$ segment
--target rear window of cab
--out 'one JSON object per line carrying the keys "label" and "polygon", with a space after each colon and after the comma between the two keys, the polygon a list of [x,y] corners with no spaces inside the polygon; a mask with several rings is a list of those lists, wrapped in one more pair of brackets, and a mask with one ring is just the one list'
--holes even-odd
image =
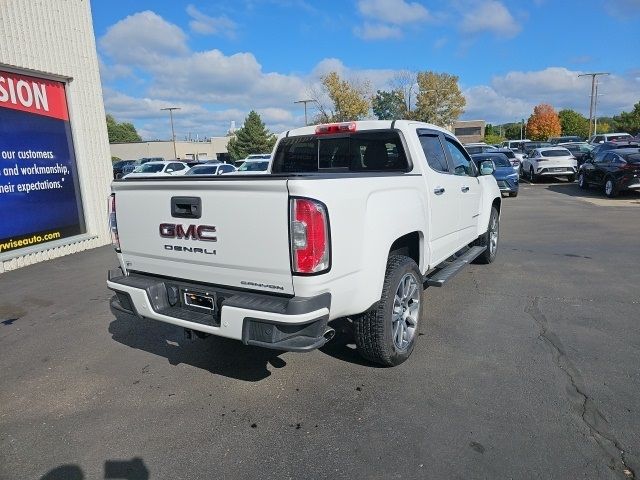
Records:
{"label": "rear window of cab", "polygon": [[334,135],[313,135],[282,138],[274,155],[272,173],[353,172],[408,171],[409,165],[399,133],[393,130],[378,130],[374,131]]}

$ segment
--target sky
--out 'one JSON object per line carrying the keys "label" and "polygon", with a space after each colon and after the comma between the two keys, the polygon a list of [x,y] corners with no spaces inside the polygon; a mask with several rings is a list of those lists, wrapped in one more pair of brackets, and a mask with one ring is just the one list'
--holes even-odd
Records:
{"label": "sky", "polygon": [[[631,110],[640,99],[640,50],[638,46],[640,0],[344,0],[264,0],[204,1],[156,0],[116,1],[92,0],[92,10],[106,112],[120,121],[132,122],[144,139],[170,139],[171,133],[168,113],[159,109],[173,105],[182,108],[173,114],[177,139],[225,136],[233,120],[240,127],[249,111],[256,110],[273,134],[304,124],[304,108],[293,101],[311,98],[323,75],[333,71],[354,82],[369,82],[372,90],[390,90],[397,72],[429,70],[457,75],[467,104],[461,119],[481,119],[493,124],[526,120],[536,104],[549,103],[557,109],[572,108],[588,116],[591,79],[577,76],[585,72],[610,72],[599,79],[598,115],[608,116]],[[309,103],[309,119],[316,112]]]}

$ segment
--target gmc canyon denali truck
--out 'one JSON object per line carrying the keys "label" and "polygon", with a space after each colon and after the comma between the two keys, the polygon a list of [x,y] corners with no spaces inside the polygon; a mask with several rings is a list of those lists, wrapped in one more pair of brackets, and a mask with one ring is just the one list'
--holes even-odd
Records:
{"label": "gmc canyon denali truck", "polygon": [[290,351],[308,351],[322,346],[334,336],[330,321],[347,316],[352,322],[357,349],[367,359],[386,366],[399,365],[411,355],[424,316],[420,298],[424,286],[441,286],[469,262],[490,263],[495,259],[498,244],[501,196],[488,161],[477,167],[459,142],[449,132],[429,124],[401,120],[395,121],[362,121],[311,126],[285,132],[279,136],[267,175],[136,178],[114,181],[110,201],[110,227],[120,266],[109,272],[108,287],[116,292],[110,304],[117,311],[174,324],[202,337],[211,334],[239,340],[246,344]]}

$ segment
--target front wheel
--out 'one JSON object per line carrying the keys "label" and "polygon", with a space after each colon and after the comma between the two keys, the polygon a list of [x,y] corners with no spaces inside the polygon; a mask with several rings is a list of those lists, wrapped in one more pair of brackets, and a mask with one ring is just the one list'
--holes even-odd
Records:
{"label": "front wheel", "polygon": [[386,366],[396,366],[407,360],[413,351],[421,319],[421,298],[423,281],[419,269],[413,259],[402,255],[393,255],[388,258],[381,299],[372,309],[354,318],[354,333],[357,349],[361,356],[373,362]]}
{"label": "front wheel", "polygon": [[615,182],[613,178],[610,177],[606,179],[605,184],[605,195],[609,198],[613,198],[617,196],[618,192]]}
{"label": "front wheel", "polygon": [[534,167],[530,167],[529,174],[529,179],[531,183],[535,183],[537,179],[533,168]]}
{"label": "front wheel", "polygon": [[584,190],[588,189],[588,185],[584,172],[581,172],[578,177],[578,187]]}
{"label": "front wheel", "polygon": [[575,173],[574,175],[571,175],[567,177],[568,182],[571,183],[575,182],[576,178],[576,177]]}
{"label": "front wheel", "polygon": [[481,246],[486,247],[483,253],[474,260],[474,263],[487,264],[492,263],[495,259],[497,253],[499,238],[499,213],[495,206],[490,210],[491,212],[488,227],[486,232],[478,237],[478,238],[474,243],[475,246]]}

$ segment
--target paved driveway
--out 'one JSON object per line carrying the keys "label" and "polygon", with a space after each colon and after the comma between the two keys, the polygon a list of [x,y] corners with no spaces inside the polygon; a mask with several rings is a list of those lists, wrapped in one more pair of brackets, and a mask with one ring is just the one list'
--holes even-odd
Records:
{"label": "paved driveway", "polygon": [[105,288],[106,270],[116,262],[111,249],[106,247],[0,275],[0,479],[64,479],[125,478],[131,479],[264,478],[633,478],[640,469],[640,341],[639,206],[583,201],[575,185],[524,185],[519,197],[504,199],[500,254],[491,266],[471,266],[443,289],[429,288],[423,293],[427,320],[411,359],[398,368],[381,369],[362,361],[347,340],[308,354],[283,353],[247,347],[226,339],[184,340],[179,329],[156,322],[112,315],[108,307],[110,292]]}

